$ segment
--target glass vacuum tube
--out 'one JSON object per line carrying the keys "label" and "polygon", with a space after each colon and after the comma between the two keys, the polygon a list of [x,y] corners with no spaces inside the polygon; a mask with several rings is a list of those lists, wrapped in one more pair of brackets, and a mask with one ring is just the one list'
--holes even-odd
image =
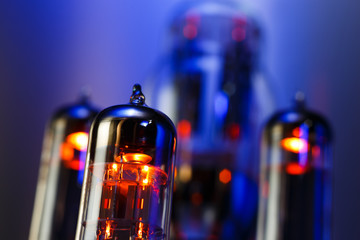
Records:
{"label": "glass vacuum tube", "polygon": [[[184,5],[173,18],[169,31],[171,47],[169,54],[156,73],[155,83],[148,81],[153,86],[152,103],[171,117],[177,126],[178,136],[177,174],[175,180],[176,188],[174,194],[173,229],[173,238],[181,239],[231,238],[236,235],[238,239],[250,239],[255,233],[258,193],[258,162],[254,156],[256,141],[254,137],[259,125],[256,121],[261,118],[258,113],[262,111],[255,100],[255,87],[261,79],[257,78],[257,62],[260,33],[257,23],[234,3],[222,1],[203,1]],[[271,99],[266,98],[266,94],[260,94],[270,104]],[[268,105],[263,109],[270,109],[273,107]]]}
{"label": "glass vacuum tube", "polygon": [[331,191],[332,187],[331,172],[332,166],[330,155],[331,134],[329,126],[325,120],[317,114],[306,110],[301,96],[294,108],[288,111],[281,112],[273,116],[266,125],[262,136],[261,159],[261,177],[260,202],[257,235],[257,240],[327,240],[331,239]]}
{"label": "glass vacuum tube", "polygon": [[74,239],[76,230],[76,221],[78,214],[81,193],[88,138],[91,122],[98,112],[89,102],[84,95],[81,100],[75,104],[61,108],[55,113],[48,125],[45,135],[35,201],[29,237],[30,240],[57,240]]}
{"label": "glass vacuum tube", "polygon": [[133,240],[150,239],[169,239],[170,212],[173,187],[174,162],[176,141],[176,131],[170,119],[162,113],[150,108],[145,105],[145,98],[141,91],[140,85],[135,85],[129,104],[110,107],[100,112],[92,125],[87,158],[83,190],[78,222],[76,239],[95,239],[99,240],[112,239],[129,239]]}

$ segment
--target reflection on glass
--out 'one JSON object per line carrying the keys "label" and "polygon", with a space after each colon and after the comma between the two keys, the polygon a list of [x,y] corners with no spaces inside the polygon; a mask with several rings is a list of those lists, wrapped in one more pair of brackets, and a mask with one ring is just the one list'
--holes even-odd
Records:
{"label": "reflection on glass", "polygon": [[67,239],[74,239],[82,185],[88,137],[91,122],[97,113],[97,111],[90,104],[85,97],[79,103],[62,108],[55,113],[48,125],[45,136],[35,202],[29,238],[30,240]]}
{"label": "reflection on glass", "polygon": [[135,85],[129,104],[115,106],[102,110],[94,121],[90,135],[89,148],[85,170],[85,174],[81,205],[78,222],[76,239],[132,239],[136,240],[147,239],[169,239],[170,212],[173,188],[174,164],[174,157],[176,142],[176,131],[170,119],[162,113],[150,108],[145,105],[145,98],[139,85]]}
{"label": "reflection on glass", "polygon": [[305,109],[302,103],[298,102],[294,109],[276,114],[268,122],[263,132],[261,152],[262,156],[261,169],[261,196],[257,236],[257,240],[307,239],[326,240],[331,239],[331,162],[330,155],[331,133],[328,125],[322,117]]}

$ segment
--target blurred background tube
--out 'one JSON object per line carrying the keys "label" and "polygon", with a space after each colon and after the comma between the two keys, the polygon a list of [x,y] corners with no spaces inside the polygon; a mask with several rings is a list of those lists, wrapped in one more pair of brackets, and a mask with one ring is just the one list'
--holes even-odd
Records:
{"label": "blurred background tube", "polygon": [[[258,164],[256,150],[257,129],[267,111],[273,110],[271,95],[268,94],[268,86],[258,69],[258,59],[260,40],[260,30],[255,20],[242,11],[237,4],[226,2],[203,1],[198,3],[180,5],[171,22],[168,39],[169,49],[168,54],[159,65],[147,86],[156,86],[151,93],[151,103],[170,116],[177,126],[179,140],[178,159],[176,171],[173,214],[173,237],[177,239],[205,239],[210,237],[224,238],[248,239],[254,236],[256,219],[258,194]],[[262,102],[258,101],[260,95]]]}
{"label": "blurred background tube", "polygon": [[329,125],[324,118],[316,113],[307,110],[304,105],[303,96],[298,94],[297,102],[292,109],[275,114],[267,123],[263,131],[261,147],[261,180],[259,214],[257,232],[257,240],[283,240],[287,239],[298,240],[331,240],[332,184],[331,133]]}
{"label": "blurred background tube", "polygon": [[69,239],[74,239],[75,235],[78,212],[80,202],[81,188],[83,180],[84,169],[89,130],[91,122],[97,113],[97,111],[89,102],[85,95],[79,102],[68,106],[63,107],[56,111],[46,129],[43,147],[34,207],[29,238],[30,240]]}

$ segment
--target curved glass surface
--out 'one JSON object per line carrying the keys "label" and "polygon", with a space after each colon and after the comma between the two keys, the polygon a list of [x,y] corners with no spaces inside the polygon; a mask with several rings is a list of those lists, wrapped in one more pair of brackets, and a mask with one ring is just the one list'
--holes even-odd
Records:
{"label": "curved glass surface", "polygon": [[88,137],[91,123],[98,111],[85,100],[79,103],[62,108],[55,113],[48,125],[45,135],[43,150],[36,195],[35,204],[32,219],[29,240],[67,239],[74,239],[76,230],[76,221],[78,213],[84,170]]}
{"label": "curved glass surface", "polygon": [[298,108],[289,111],[278,113],[267,123],[262,136],[261,159],[261,177],[260,202],[257,237],[258,240],[312,239],[317,240],[331,239],[331,190],[332,186],[331,175],[332,166],[330,153],[331,135],[329,126],[322,117],[303,108]]}
{"label": "curved glass surface", "polygon": [[92,126],[86,165],[85,178],[78,225],[77,239],[168,239],[170,219],[170,212],[172,193],[176,136],[176,131],[170,119],[163,114],[144,105],[144,101],[138,98],[131,100],[132,104],[114,106],[103,110],[97,117]]}

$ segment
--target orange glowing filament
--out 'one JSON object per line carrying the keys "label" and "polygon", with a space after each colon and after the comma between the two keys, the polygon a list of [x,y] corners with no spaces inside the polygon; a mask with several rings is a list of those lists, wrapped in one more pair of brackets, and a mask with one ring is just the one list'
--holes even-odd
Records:
{"label": "orange glowing filament", "polygon": [[142,238],[143,236],[143,225],[145,225],[141,222],[139,222],[138,235],[139,238]]}
{"label": "orange glowing filament", "polygon": [[149,182],[148,177],[149,179],[149,168],[146,164],[143,168],[143,171],[146,172],[146,177],[143,181],[144,184],[148,184]]}
{"label": "orange glowing filament", "polygon": [[286,172],[291,175],[300,175],[305,173],[306,169],[306,167],[301,165],[298,163],[289,163],[286,167]]}
{"label": "orange glowing filament", "polygon": [[117,171],[117,164],[115,162],[113,165],[112,163],[112,167],[114,171]]}
{"label": "orange glowing filament", "polygon": [[105,237],[106,239],[110,237],[111,232],[110,231],[110,224],[108,221],[106,224]]}
{"label": "orange glowing filament", "polygon": [[308,144],[306,140],[301,138],[293,137],[289,138],[286,138],[282,140],[281,139],[281,144],[284,149],[295,153],[302,153],[307,151],[308,149]]}
{"label": "orange glowing filament", "polygon": [[66,141],[71,144],[72,144],[74,148],[80,151],[82,151],[86,150],[88,141],[88,134],[84,132],[75,132],[77,133],[73,133],[67,136]]}
{"label": "orange glowing filament", "polygon": [[124,162],[129,162],[142,163],[144,164],[150,162],[152,159],[152,157],[146,154],[140,153],[127,153],[125,154],[124,154],[122,158],[123,158]]}
{"label": "orange glowing filament", "polygon": [[225,184],[226,184],[231,181],[231,173],[228,169],[224,169],[220,172],[219,177],[220,182],[224,183]]}
{"label": "orange glowing filament", "polygon": [[79,159],[77,152],[80,151],[85,151],[87,148],[88,134],[84,132],[76,132],[67,136],[64,143],[62,143],[60,151],[60,155],[66,167],[75,170],[82,170],[84,167],[84,162]]}

